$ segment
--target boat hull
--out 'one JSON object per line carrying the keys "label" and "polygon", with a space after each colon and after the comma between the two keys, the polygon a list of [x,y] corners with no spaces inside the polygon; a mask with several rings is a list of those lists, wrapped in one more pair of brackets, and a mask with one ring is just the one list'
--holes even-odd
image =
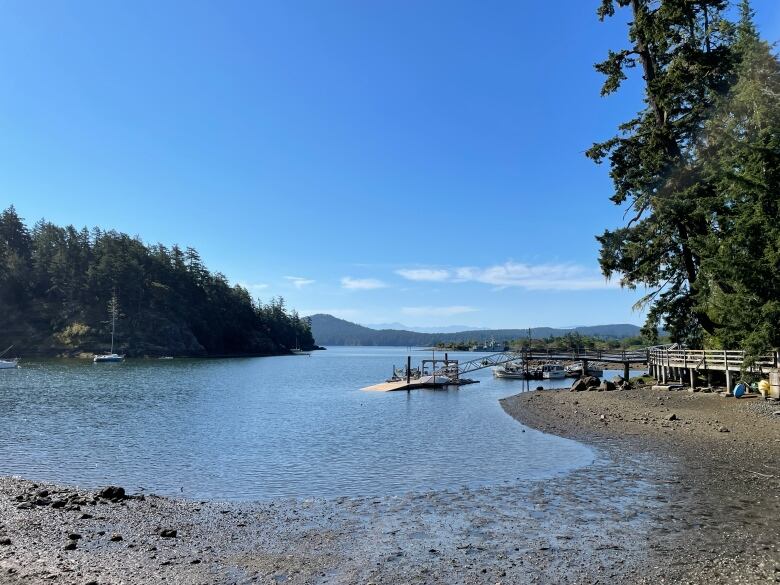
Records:
{"label": "boat hull", "polygon": [[18,362],[17,358],[12,360],[0,360],[0,369],[10,369],[17,368],[18,366]]}
{"label": "boat hull", "polygon": [[94,356],[93,361],[95,363],[118,363],[124,361],[124,356],[115,354],[110,354],[108,355],[98,355]]}

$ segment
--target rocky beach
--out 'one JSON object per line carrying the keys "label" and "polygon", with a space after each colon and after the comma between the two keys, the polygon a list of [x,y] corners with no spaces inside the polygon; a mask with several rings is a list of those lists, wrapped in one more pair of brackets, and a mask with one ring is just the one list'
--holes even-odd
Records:
{"label": "rocky beach", "polygon": [[622,468],[638,455],[647,456],[651,463],[639,471],[645,480],[659,488],[653,498],[661,504],[648,531],[633,535],[647,554],[647,563],[637,569],[645,582],[698,583],[752,583],[780,581],[780,455],[780,405],[755,396],[738,400],[713,393],[643,389],[614,392],[531,392],[502,400],[503,409],[527,426],[594,445]]}

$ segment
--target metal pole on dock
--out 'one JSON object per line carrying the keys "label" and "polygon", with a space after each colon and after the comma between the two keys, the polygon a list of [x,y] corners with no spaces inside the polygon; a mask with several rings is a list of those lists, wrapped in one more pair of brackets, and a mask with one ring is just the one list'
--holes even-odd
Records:
{"label": "metal pole on dock", "polygon": [[409,384],[411,380],[411,357],[409,354],[407,357],[406,377],[406,381],[408,385]]}

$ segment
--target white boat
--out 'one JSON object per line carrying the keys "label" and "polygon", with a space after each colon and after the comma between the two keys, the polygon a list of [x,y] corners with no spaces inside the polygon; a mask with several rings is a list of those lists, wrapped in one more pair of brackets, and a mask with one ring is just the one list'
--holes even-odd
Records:
{"label": "white boat", "polygon": [[116,295],[115,293],[109,303],[109,307],[112,318],[111,343],[111,347],[110,352],[94,356],[93,363],[113,363],[122,362],[125,356],[114,353],[115,322],[116,320],[117,307],[118,307]]}
{"label": "white boat", "polygon": [[18,367],[18,357],[13,359],[0,359],[0,369],[9,369]]}
{"label": "white boat", "polygon": [[545,379],[561,379],[565,377],[566,373],[564,367],[560,364],[545,364],[542,369],[542,377]]}
{"label": "white boat", "polygon": [[[19,359],[17,358],[6,358],[4,359],[0,359],[0,369],[8,369],[17,368]],[[0,358],[9,352],[14,346],[12,345],[7,348],[7,349],[0,353]]]}
{"label": "white boat", "polygon": [[305,351],[300,348],[297,336],[296,337],[296,347],[292,349],[288,350],[290,351],[292,355],[303,355],[307,356],[311,355],[310,352]]}
{"label": "white boat", "polygon": [[500,366],[493,368],[493,374],[495,378],[516,379],[530,379],[531,375],[521,365],[509,363],[503,366]]}
{"label": "white boat", "polygon": [[120,355],[113,353],[109,353],[97,355],[94,356],[93,361],[95,363],[109,363],[122,362],[124,359],[124,355]]}
{"label": "white boat", "polygon": [[[565,368],[567,377],[582,377],[582,368],[581,364],[573,364]],[[603,377],[603,369],[595,367],[589,365],[587,369],[587,376]]]}

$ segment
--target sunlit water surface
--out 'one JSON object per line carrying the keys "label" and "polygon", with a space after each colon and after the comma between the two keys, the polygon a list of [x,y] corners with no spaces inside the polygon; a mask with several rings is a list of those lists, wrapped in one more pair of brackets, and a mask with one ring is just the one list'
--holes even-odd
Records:
{"label": "sunlit water surface", "polygon": [[[393,364],[405,364],[405,348],[336,348],[306,356],[204,360],[129,360],[121,364],[95,364],[72,360],[25,360],[18,370],[0,370],[0,474],[93,487],[112,483],[136,490],[201,499],[236,500],[374,495],[504,484],[551,477],[593,461],[593,451],[577,443],[526,429],[503,412],[497,399],[522,391],[528,382],[494,379],[489,368],[470,374],[481,383],[448,390],[378,393],[359,390],[389,377]],[[453,352],[450,357],[465,361],[481,354]],[[412,351],[414,363],[431,352]],[[544,381],[546,387],[567,385],[568,381]]]}

